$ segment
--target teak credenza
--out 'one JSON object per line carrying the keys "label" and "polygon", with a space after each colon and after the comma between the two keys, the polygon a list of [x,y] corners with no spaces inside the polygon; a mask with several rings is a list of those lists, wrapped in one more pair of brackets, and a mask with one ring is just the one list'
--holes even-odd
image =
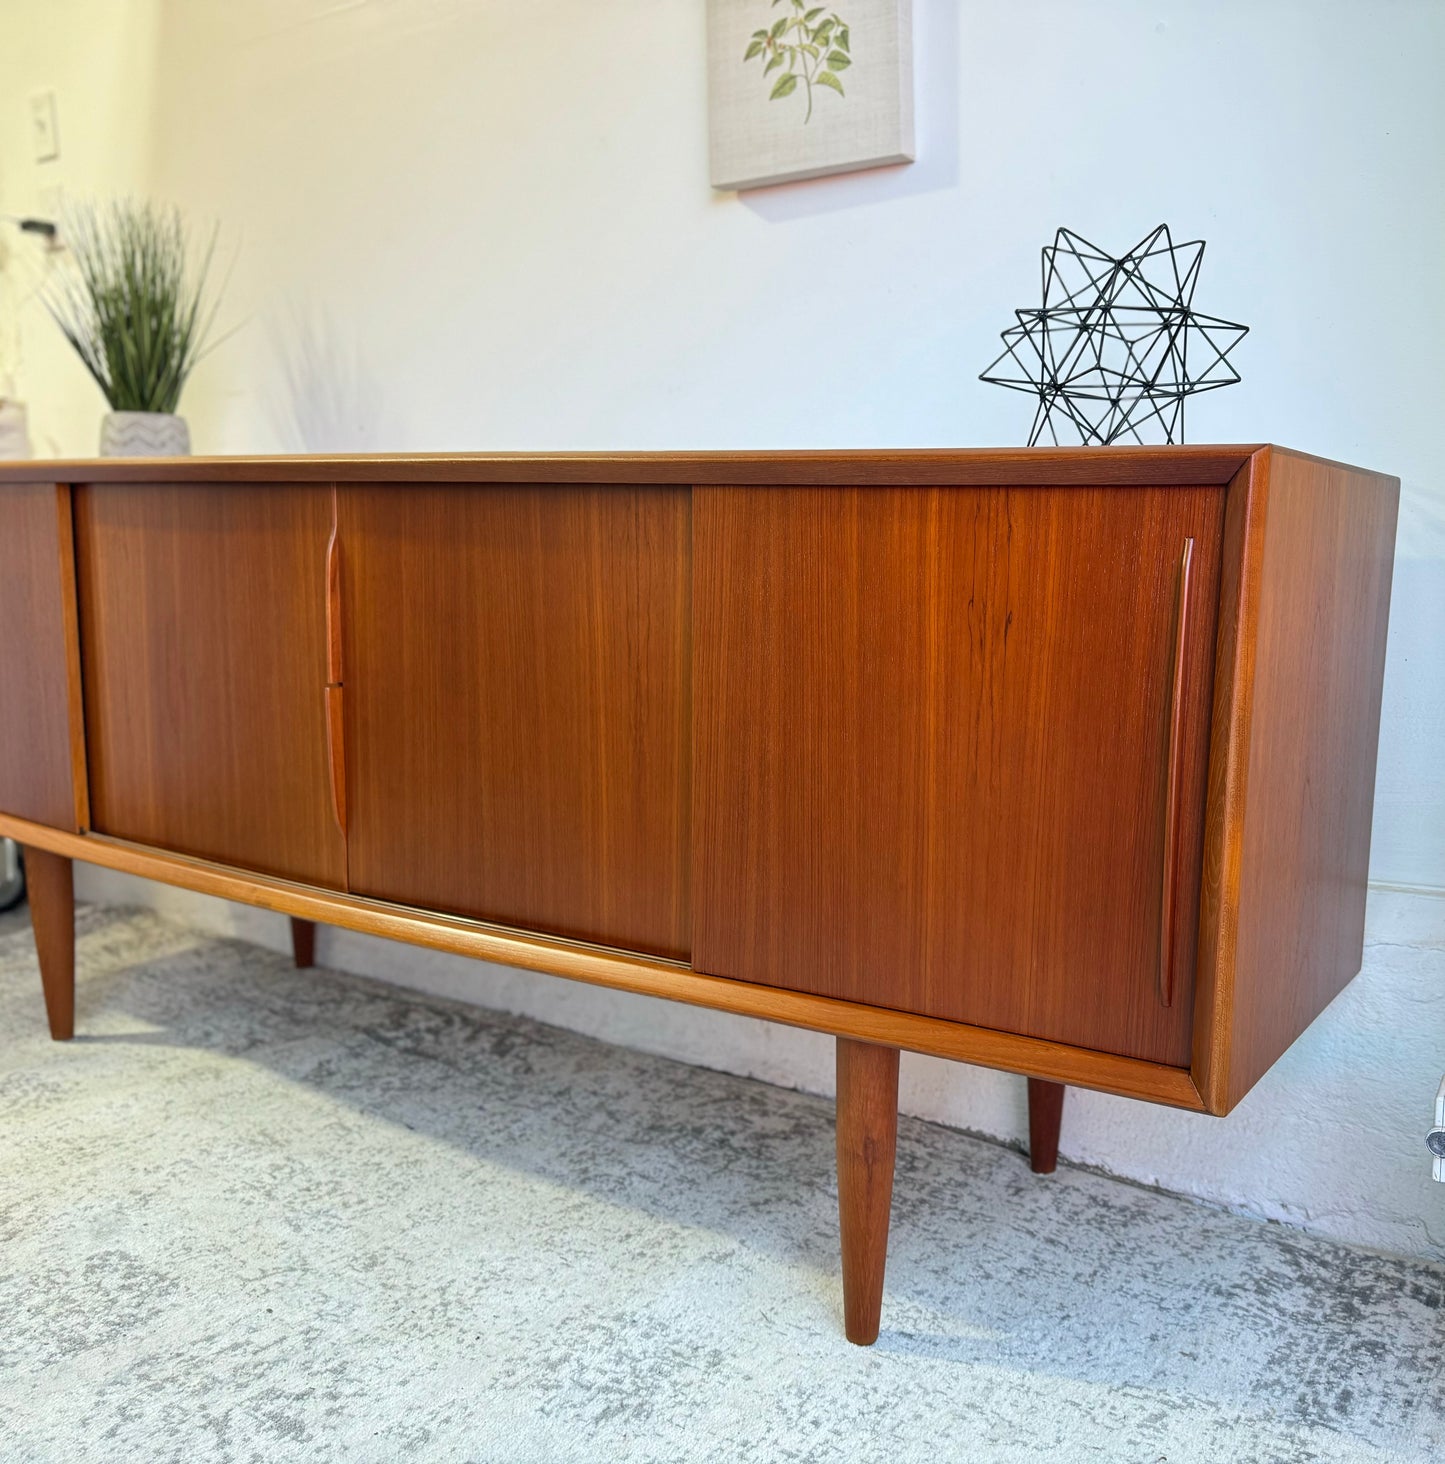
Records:
{"label": "teak credenza", "polygon": [[1279,449],[1242,446],[1050,450],[135,460],[4,464],[0,474],[0,831],[23,844],[51,1034],[73,1034],[75,858],[290,914],[305,964],[314,921],[823,1031],[838,1037],[838,1165],[847,1335],[869,1343],[878,1331],[893,1165],[900,1048],[1027,1074],[1036,1167],[1051,1168],[1064,1084],[1225,1115],[1359,969],[1398,480]]}

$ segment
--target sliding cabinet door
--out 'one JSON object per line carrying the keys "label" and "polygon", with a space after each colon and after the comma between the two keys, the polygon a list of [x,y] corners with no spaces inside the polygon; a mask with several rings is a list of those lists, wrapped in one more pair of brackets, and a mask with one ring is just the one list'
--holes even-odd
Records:
{"label": "sliding cabinet door", "polygon": [[345,843],[332,807],[326,715],[326,552],[333,519],[329,486],[208,484],[103,484],[77,489],[75,511],[85,706],[93,825],[98,831],[150,845],[336,888],[345,886]]}
{"label": "sliding cabinet door", "polygon": [[351,885],[359,893],[643,952],[685,958],[689,947],[689,494],[683,487],[357,485],[341,489],[345,705]]}
{"label": "sliding cabinet door", "polygon": [[695,498],[697,723],[694,964],[702,970],[1180,1065],[1188,1064],[1223,488],[999,489],[700,488]]}
{"label": "sliding cabinet door", "polygon": [[84,818],[84,769],[79,722],[80,688],[76,641],[70,491],[53,483],[0,485],[0,812],[71,831],[82,826]]}

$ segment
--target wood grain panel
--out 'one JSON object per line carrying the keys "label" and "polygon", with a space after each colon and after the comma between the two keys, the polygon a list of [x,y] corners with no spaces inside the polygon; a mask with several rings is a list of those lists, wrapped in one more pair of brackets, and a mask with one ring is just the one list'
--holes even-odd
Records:
{"label": "wood grain panel", "polygon": [[[1164,489],[801,490],[699,489],[695,499],[696,754],[694,963],[699,969],[1177,1065],[1188,1064],[1223,490],[1201,487]],[[1173,1006],[1158,1000],[1159,951],[1176,589],[1183,541],[1195,539],[1180,732],[1179,861]]]}
{"label": "wood grain panel", "polygon": [[1228,1106],[1228,1065],[1236,953],[1249,734],[1262,560],[1268,453],[1260,452],[1241,469],[1227,489],[1221,571],[1201,893],[1192,1072],[1209,1112],[1224,1112]]}
{"label": "wood grain panel", "polygon": [[351,884],[355,892],[656,954],[683,957],[689,950],[689,492],[681,487],[411,487],[341,489],[345,698]]}
{"label": "wood grain panel", "polygon": [[51,482],[6,487],[0,494],[0,810],[38,822],[72,830],[84,826],[84,763],[80,740],[80,687],[76,662],[74,589],[69,489]]}
{"label": "wood grain panel", "polygon": [[90,828],[88,752],[85,727],[81,637],[79,622],[79,593],[76,567],[73,510],[74,490],[67,484],[57,489],[57,538],[60,554],[61,609],[65,650],[72,793],[76,827],[83,832]]}
{"label": "wood grain panel", "polygon": [[606,987],[784,1023],[803,1028],[1198,1111],[1203,1104],[1187,1070],[896,1011],[698,973],[679,962],[521,932],[478,921],[430,913],[231,868],[94,834],[83,835],[52,829],[0,814],[0,836],[109,868],[307,920],[468,957],[526,968]]}
{"label": "wood grain panel", "polygon": [[1379,722],[1398,503],[1398,481],[1272,448],[1261,456],[1252,527],[1259,567],[1253,608],[1255,651],[1236,692],[1248,700],[1247,767],[1242,793],[1234,964],[1217,1023],[1228,1034],[1222,1069],[1211,1085],[1213,1105],[1224,1111],[1238,1102],[1359,969],[1361,962]]}
{"label": "wood grain panel", "polygon": [[325,488],[300,485],[137,485],[83,486],[76,493],[77,548],[93,824],[99,830],[143,843],[335,887],[345,885],[345,847],[330,807],[325,716],[325,550],[331,526],[331,494]]}

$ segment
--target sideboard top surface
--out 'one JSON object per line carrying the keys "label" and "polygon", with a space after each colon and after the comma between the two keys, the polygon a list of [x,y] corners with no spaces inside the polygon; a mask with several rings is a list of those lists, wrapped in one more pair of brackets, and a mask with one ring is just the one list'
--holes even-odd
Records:
{"label": "sideboard top surface", "polygon": [[617,482],[686,485],[702,484],[939,485],[1190,484],[1227,483],[1259,447],[1253,445],[1180,445],[1097,448],[998,448],[813,451],[632,452],[196,457],[152,459],[43,459],[0,463],[0,484],[23,482],[381,482]]}
{"label": "sideboard top surface", "polygon": [[[1321,462],[1328,460],[1266,444],[1083,447],[613,452],[367,454],[20,460],[0,463],[0,486],[25,483],[366,483],[603,483],[756,486],[1196,486],[1228,483],[1253,456],[1265,451],[1285,452],[1292,458]],[[1387,474],[1351,469],[1386,486],[1399,482]]]}

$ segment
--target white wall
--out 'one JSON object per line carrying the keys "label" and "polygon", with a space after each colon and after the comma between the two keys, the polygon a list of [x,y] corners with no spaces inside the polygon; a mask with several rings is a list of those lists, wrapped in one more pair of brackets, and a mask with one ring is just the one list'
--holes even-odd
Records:
{"label": "white wall", "polygon": [[[1191,440],[1270,440],[1400,473],[1404,483],[1372,870],[1381,883],[1445,890],[1445,490],[1436,464],[1437,406],[1445,380],[1444,7],[1435,0],[1094,0],[915,0],[919,161],[912,166],[734,197],[708,190],[701,0],[76,0],[7,0],[0,58],[0,210],[42,206],[51,190],[152,192],[220,225],[234,263],[224,316],[240,329],[200,370],[185,402],[198,451],[994,444],[1021,441],[1029,403],[976,381],[1014,307],[1036,303],[1038,250],[1060,223],[1121,248],[1161,221],[1209,243],[1197,305],[1254,327],[1237,356],[1245,383],[1190,407]],[[1445,1241],[1415,1147],[1445,1050],[1438,982],[1384,954],[1226,1125],[1089,1097],[1072,1106],[1064,1150],[1106,1167],[1423,1254]],[[346,938],[329,955],[700,1059],[825,1086],[817,1042],[708,1016],[535,980],[442,968],[415,953],[370,951]],[[25,319],[23,385],[42,450],[90,452],[102,402],[33,307]],[[906,1099],[916,1110],[1008,1137],[1020,1132],[1018,1082],[915,1063]],[[1292,1149],[1323,1087],[1333,1115],[1356,1114],[1351,1161]],[[62,158],[30,163],[23,98],[41,85],[59,91]],[[1412,940],[1439,939],[1438,900],[1391,905],[1388,927]]]}

